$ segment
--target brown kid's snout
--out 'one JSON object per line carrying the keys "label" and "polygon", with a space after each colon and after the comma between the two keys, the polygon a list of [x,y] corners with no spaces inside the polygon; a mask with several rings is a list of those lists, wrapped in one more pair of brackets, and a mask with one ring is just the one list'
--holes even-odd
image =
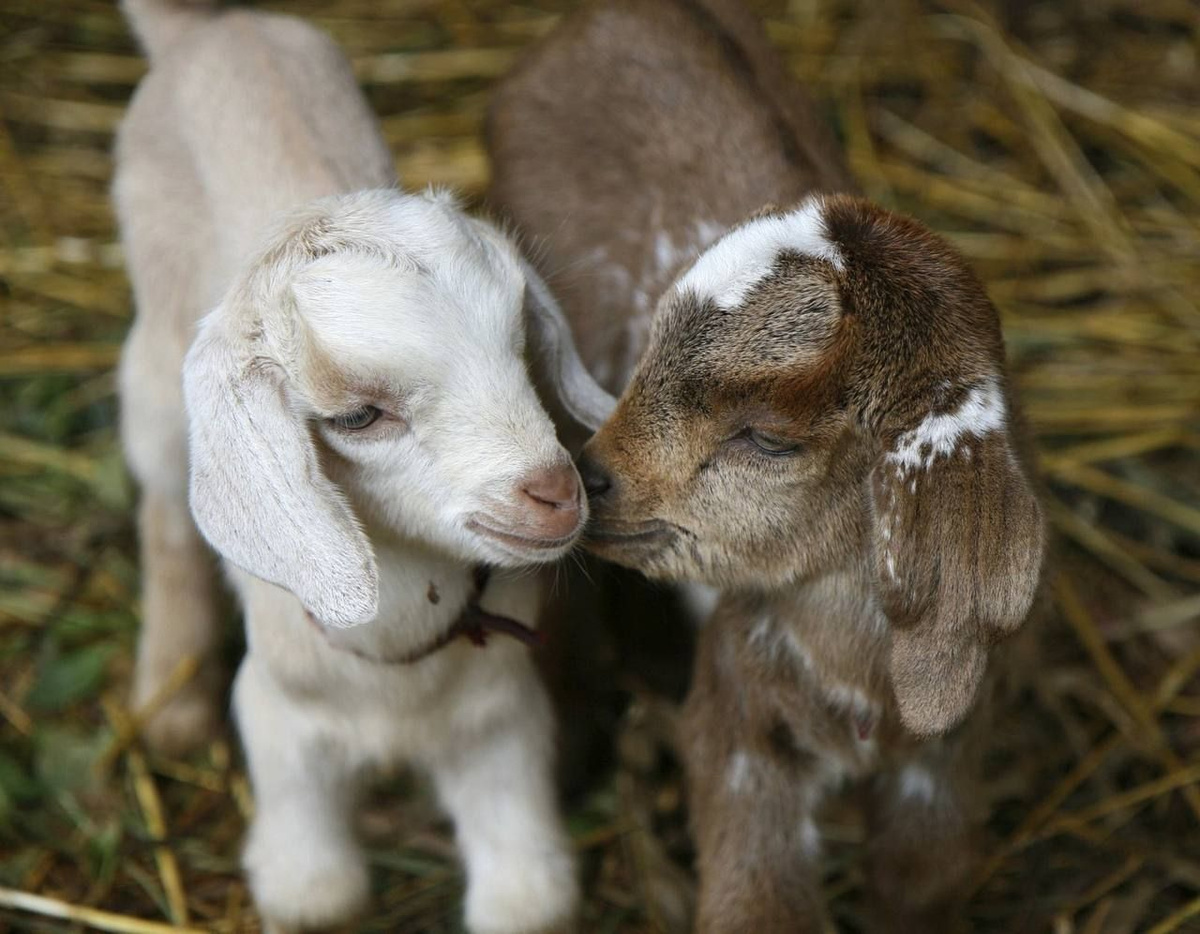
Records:
{"label": "brown kid's snout", "polygon": [[577,464],[579,474],[586,494],[590,503],[594,504],[612,490],[613,484],[612,477],[607,471],[586,449],[581,455]]}
{"label": "brown kid's snout", "polygon": [[567,462],[533,472],[520,482],[518,498],[527,518],[527,527],[530,534],[549,540],[556,540],[568,537],[578,529],[581,521],[581,495],[579,477],[573,465]]}

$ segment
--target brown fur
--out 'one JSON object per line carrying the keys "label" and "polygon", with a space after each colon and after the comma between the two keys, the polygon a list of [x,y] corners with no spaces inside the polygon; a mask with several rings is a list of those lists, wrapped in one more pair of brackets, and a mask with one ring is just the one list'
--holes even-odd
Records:
{"label": "brown fur", "polygon": [[[920,225],[849,195],[826,197],[820,210],[823,232],[843,262],[784,252],[736,308],[723,309],[695,294],[667,288],[712,238],[770,203],[792,205],[815,191],[853,190],[826,131],[750,17],[730,0],[621,0],[587,5],[536,51],[497,92],[489,125],[497,204],[531,240],[580,338],[585,360],[622,395],[617,411],[587,446],[581,466],[593,493],[592,550],[656,578],[701,580],[724,587],[724,598],[701,637],[683,730],[701,882],[699,932],[817,932],[822,924],[815,814],[824,795],[847,779],[860,782],[870,828],[867,880],[878,930],[936,932],[951,926],[961,882],[970,869],[978,816],[972,802],[989,651],[1025,620],[1040,581],[1045,535],[1020,421],[1009,396],[998,317],[977,280],[950,246]],[[895,461],[909,433],[983,392],[1004,407],[1001,427],[958,438],[949,453],[911,470]],[[772,456],[754,447],[747,428],[797,444],[795,453]]]}
{"label": "brown fur", "polygon": [[[827,129],[814,118],[807,100],[792,93],[789,79],[751,17],[733,4],[620,0],[586,5],[497,89],[489,119],[489,143],[494,169],[492,198],[518,222],[557,296],[569,312],[586,364],[617,391],[644,348],[644,330],[637,324],[650,310],[650,303],[695,254],[696,221],[727,227],[772,199],[789,204],[814,188],[848,190],[850,183]],[[658,262],[658,233],[669,233],[677,256]],[[697,120],[704,113],[722,114],[720,120]]]}

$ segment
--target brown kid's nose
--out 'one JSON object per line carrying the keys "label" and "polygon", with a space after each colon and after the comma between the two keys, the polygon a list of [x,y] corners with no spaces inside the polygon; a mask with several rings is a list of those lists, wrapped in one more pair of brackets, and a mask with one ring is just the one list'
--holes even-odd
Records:
{"label": "brown kid's nose", "polygon": [[520,487],[533,532],[548,539],[562,539],[576,532],[580,524],[580,491],[578,477],[572,464],[568,463],[537,471],[527,477]]}
{"label": "brown kid's nose", "polygon": [[589,500],[597,500],[606,494],[612,487],[611,479],[601,466],[585,452],[580,458],[577,467]]}

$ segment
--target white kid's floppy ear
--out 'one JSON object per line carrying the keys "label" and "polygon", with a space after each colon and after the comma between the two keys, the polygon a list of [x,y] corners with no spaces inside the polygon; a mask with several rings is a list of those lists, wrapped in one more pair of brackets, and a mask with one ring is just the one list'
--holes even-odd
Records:
{"label": "white kid's floppy ear", "polygon": [[184,388],[189,420],[190,505],[199,529],[219,554],[243,570],[290,590],[319,622],[340,628],[360,624],[375,618],[378,604],[377,569],[372,549],[344,497],[323,474],[308,425],[286,403],[283,370],[255,349],[253,339],[234,335],[237,326],[221,307],[206,319],[184,363]]}
{"label": "white kid's floppy ear", "polygon": [[526,306],[530,328],[529,336],[538,360],[564,409],[583,426],[594,432],[604,423],[616,406],[616,399],[595,381],[580,359],[568,322],[547,286],[530,264],[522,262],[526,283]]}

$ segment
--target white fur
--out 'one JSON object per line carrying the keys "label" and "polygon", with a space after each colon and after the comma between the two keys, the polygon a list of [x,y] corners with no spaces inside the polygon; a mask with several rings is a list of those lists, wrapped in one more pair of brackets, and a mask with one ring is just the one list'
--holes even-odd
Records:
{"label": "white fur", "polygon": [[926,767],[916,764],[908,764],[901,770],[899,778],[899,792],[902,798],[928,805],[937,799],[939,792],[938,780]]}
{"label": "white fur", "polygon": [[[526,648],[502,637],[482,650],[464,642],[452,645],[415,666],[388,666],[361,659],[345,649],[376,653],[394,651],[442,630],[458,611],[469,585],[461,565],[438,554],[380,548],[382,616],[397,621],[385,627],[368,626],[326,634],[309,624],[298,604],[273,586],[243,573],[234,578],[247,610],[251,650],[238,675],[234,702],[258,803],[244,858],[259,909],[282,928],[334,924],[364,907],[367,875],[365,857],[354,837],[352,806],[364,777],[379,768],[407,761],[427,770],[456,825],[468,879],[467,924],[477,934],[540,931],[569,917],[577,896],[571,853],[555,811],[552,777],[552,713]],[[532,623],[536,618],[538,589],[531,579],[500,579],[488,590],[487,608]],[[442,600],[433,606],[423,596],[430,580],[437,582]]]}
{"label": "white fur", "polygon": [[754,219],[728,233],[705,251],[697,261],[676,283],[675,292],[688,292],[712,301],[721,309],[728,310],[737,307],[756,286],[771,273],[781,252],[789,251],[824,259],[840,269],[843,262],[836,246],[825,236],[821,199],[811,198],[795,210],[782,216],[770,216]]}
{"label": "white fur", "polygon": [[[928,470],[938,457],[951,457],[964,437],[982,437],[1005,428],[1006,408],[1000,387],[996,379],[989,379],[972,389],[959,407],[951,413],[929,414],[916,428],[901,435],[894,449],[886,454],[887,462],[894,465],[902,476],[919,469]],[[916,480],[915,476],[910,486],[915,493]],[[969,457],[969,446],[965,449]]]}
{"label": "white fur", "polygon": [[696,259],[728,229],[712,220],[698,219],[692,222],[693,233],[683,238],[677,246],[668,232],[660,230],[655,235],[653,261],[644,272],[642,282],[643,289],[656,293],[661,287],[664,278],[676,270],[683,262]]}
{"label": "white fur", "polygon": [[819,828],[815,820],[809,816],[801,820],[800,830],[801,850],[809,860],[816,860],[821,856],[822,840]]}
{"label": "white fur", "polygon": [[531,265],[523,262],[534,334],[540,341],[544,364],[566,410],[584,426],[594,431],[600,427],[616,407],[617,398],[607,392],[585,367],[575,346],[567,319],[543,281]]}
{"label": "white fur", "polygon": [[698,628],[706,624],[713,612],[720,598],[720,593],[718,589],[702,583],[689,581],[678,585],[678,591],[691,617],[693,624]]}
{"label": "white fur", "polygon": [[752,790],[753,782],[753,774],[755,766],[749,753],[739,750],[732,754],[725,773],[726,786],[729,792],[736,795],[740,795]]}
{"label": "white fur", "polygon": [[[560,314],[498,229],[467,216],[444,193],[406,194],[396,190],[391,159],[344,58],[325,37],[295,19],[138,0],[127,7],[155,59],[121,131],[115,194],[139,312],[121,363],[122,431],[131,466],[143,487],[141,523],[146,614],[138,658],[136,704],[154,695],[188,654],[202,661],[202,673],[151,724],[155,743],[181,745],[202,739],[216,715],[220,678],[213,677],[220,619],[200,530],[222,556],[244,607],[249,647],[236,681],[235,708],[257,799],[244,857],[254,896],[268,928],[342,925],[369,897],[368,871],[352,828],[358,785],[374,768],[409,763],[429,771],[456,826],[467,871],[466,920],[474,934],[529,934],[565,924],[577,900],[572,855],[554,806],[552,713],[526,647],[500,636],[481,649],[459,641],[411,666],[367,660],[411,654],[447,631],[470,599],[475,562],[515,569],[560,557],[572,546],[586,516],[586,500],[562,522],[522,491],[545,470],[576,476],[526,372],[526,328],[567,408],[599,419],[607,399],[582,371]],[[537,576],[498,574],[483,597],[487,608],[533,625],[544,586]],[[381,407],[390,417],[360,433],[341,431],[330,420],[364,405]],[[481,523],[525,542],[488,534]]]}
{"label": "white fur", "polygon": [[872,700],[862,691],[849,685],[838,682],[832,682],[824,688],[825,692],[836,705],[849,712],[857,720],[873,720],[879,717],[881,710],[880,705]]}
{"label": "white fur", "polygon": [[670,284],[674,275],[683,264],[692,262],[727,229],[711,219],[692,220],[690,233],[685,233],[677,243],[667,231],[659,230],[652,232],[652,248],[647,251],[636,273],[614,261],[606,247],[600,245],[587,253],[583,263],[595,281],[595,287],[607,296],[606,300],[619,307],[633,306],[637,313],[628,317],[623,328],[612,332],[606,339],[613,342],[614,355],[602,355],[596,365],[596,377],[616,390],[624,388],[647,346],[656,299]]}
{"label": "white fur", "polygon": [[[443,201],[391,192],[349,196],[321,208],[322,225],[337,231],[341,212],[350,210],[357,241],[343,231],[341,249],[297,268],[269,271],[277,292],[250,302],[227,301],[206,321],[184,370],[193,431],[193,508],[207,535],[249,572],[234,574],[249,626],[249,653],[238,678],[235,705],[259,805],[244,857],[257,902],[265,916],[283,927],[334,924],[363,906],[368,877],[350,825],[357,784],[368,768],[410,762],[428,767],[456,824],[468,871],[467,920],[475,934],[536,930],[569,917],[575,898],[572,859],[553,806],[551,714],[526,649],[503,638],[483,649],[455,644],[411,667],[362,660],[401,656],[428,644],[453,623],[469,594],[472,561],[512,566],[561,555],[573,540],[540,555],[480,537],[466,522],[483,513],[502,526],[513,511],[522,477],[540,466],[568,462],[526,376],[523,358],[521,272],[507,252]],[[326,425],[308,390],[306,361],[315,350],[350,378],[379,389],[364,399],[394,412],[404,423],[353,436]],[[261,354],[237,342],[242,316],[276,308],[274,297],[297,316],[288,342],[268,340],[289,387],[263,384],[267,407],[241,382],[208,378],[214,359]],[[341,623],[353,572],[344,561],[370,561],[373,605],[364,626],[322,630],[307,617]],[[497,609],[535,624],[539,586],[535,577],[501,584],[511,605]],[[337,459],[318,466],[306,422],[313,420]],[[263,456],[246,460],[249,425],[266,439]],[[306,562],[284,549],[290,541],[323,550]],[[250,419],[228,424],[234,400],[249,408]],[[423,228],[431,231],[416,256],[405,247]],[[275,471],[279,482],[269,497],[261,492]],[[261,578],[286,582],[299,599]],[[330,509],[342,514],[341,524],[322,520]],[[280,568],[263,564],[263,554],[281,558]]]}
{"label": "white fur", "polygon": [[676,254],[670,237],[665,231],[661,231],[656,235],[654,255],[656,267],[660,271],[669,267],[676,261]]}
{"label": "white fur", "polygon": [[748,635],[748,643],[759,651],[772,663],[777,663],[789,657],[811,674],[814,669],[814,662],[811,654],[803,642],[790,627],[778,625],[773,617],[764,614],[755,624]]}
{"label": "white fur", "polygon": [[[190,414],[191,502],[199,527],[218,551],[241,568],[289,588],[324,623],[344,627],[373,619],[378,574],[356,513],[373,515],[389,533],[429,542],[465,560],[505,564],[558,557],[564,548],[542,554],[516,549],[469,527],[480,516],[491,526],[519,531],[522,478],[570,462],[529,382],[523,357],[522,274],[511,248],[443,200],[382,190],[317,201],[284,226],[245,277],[205,322],[184,366],[185,395]],[[309,371],[317,355],[361,387],[341,408],[373,403],[399,419],[398,424],[351,435],[329,427],[324,420],[339,413],[321,401]],[[316,260],[290,252],[314,225],[333,246]],[[341,459],[321,471],[307,424],[311,420]]]}

